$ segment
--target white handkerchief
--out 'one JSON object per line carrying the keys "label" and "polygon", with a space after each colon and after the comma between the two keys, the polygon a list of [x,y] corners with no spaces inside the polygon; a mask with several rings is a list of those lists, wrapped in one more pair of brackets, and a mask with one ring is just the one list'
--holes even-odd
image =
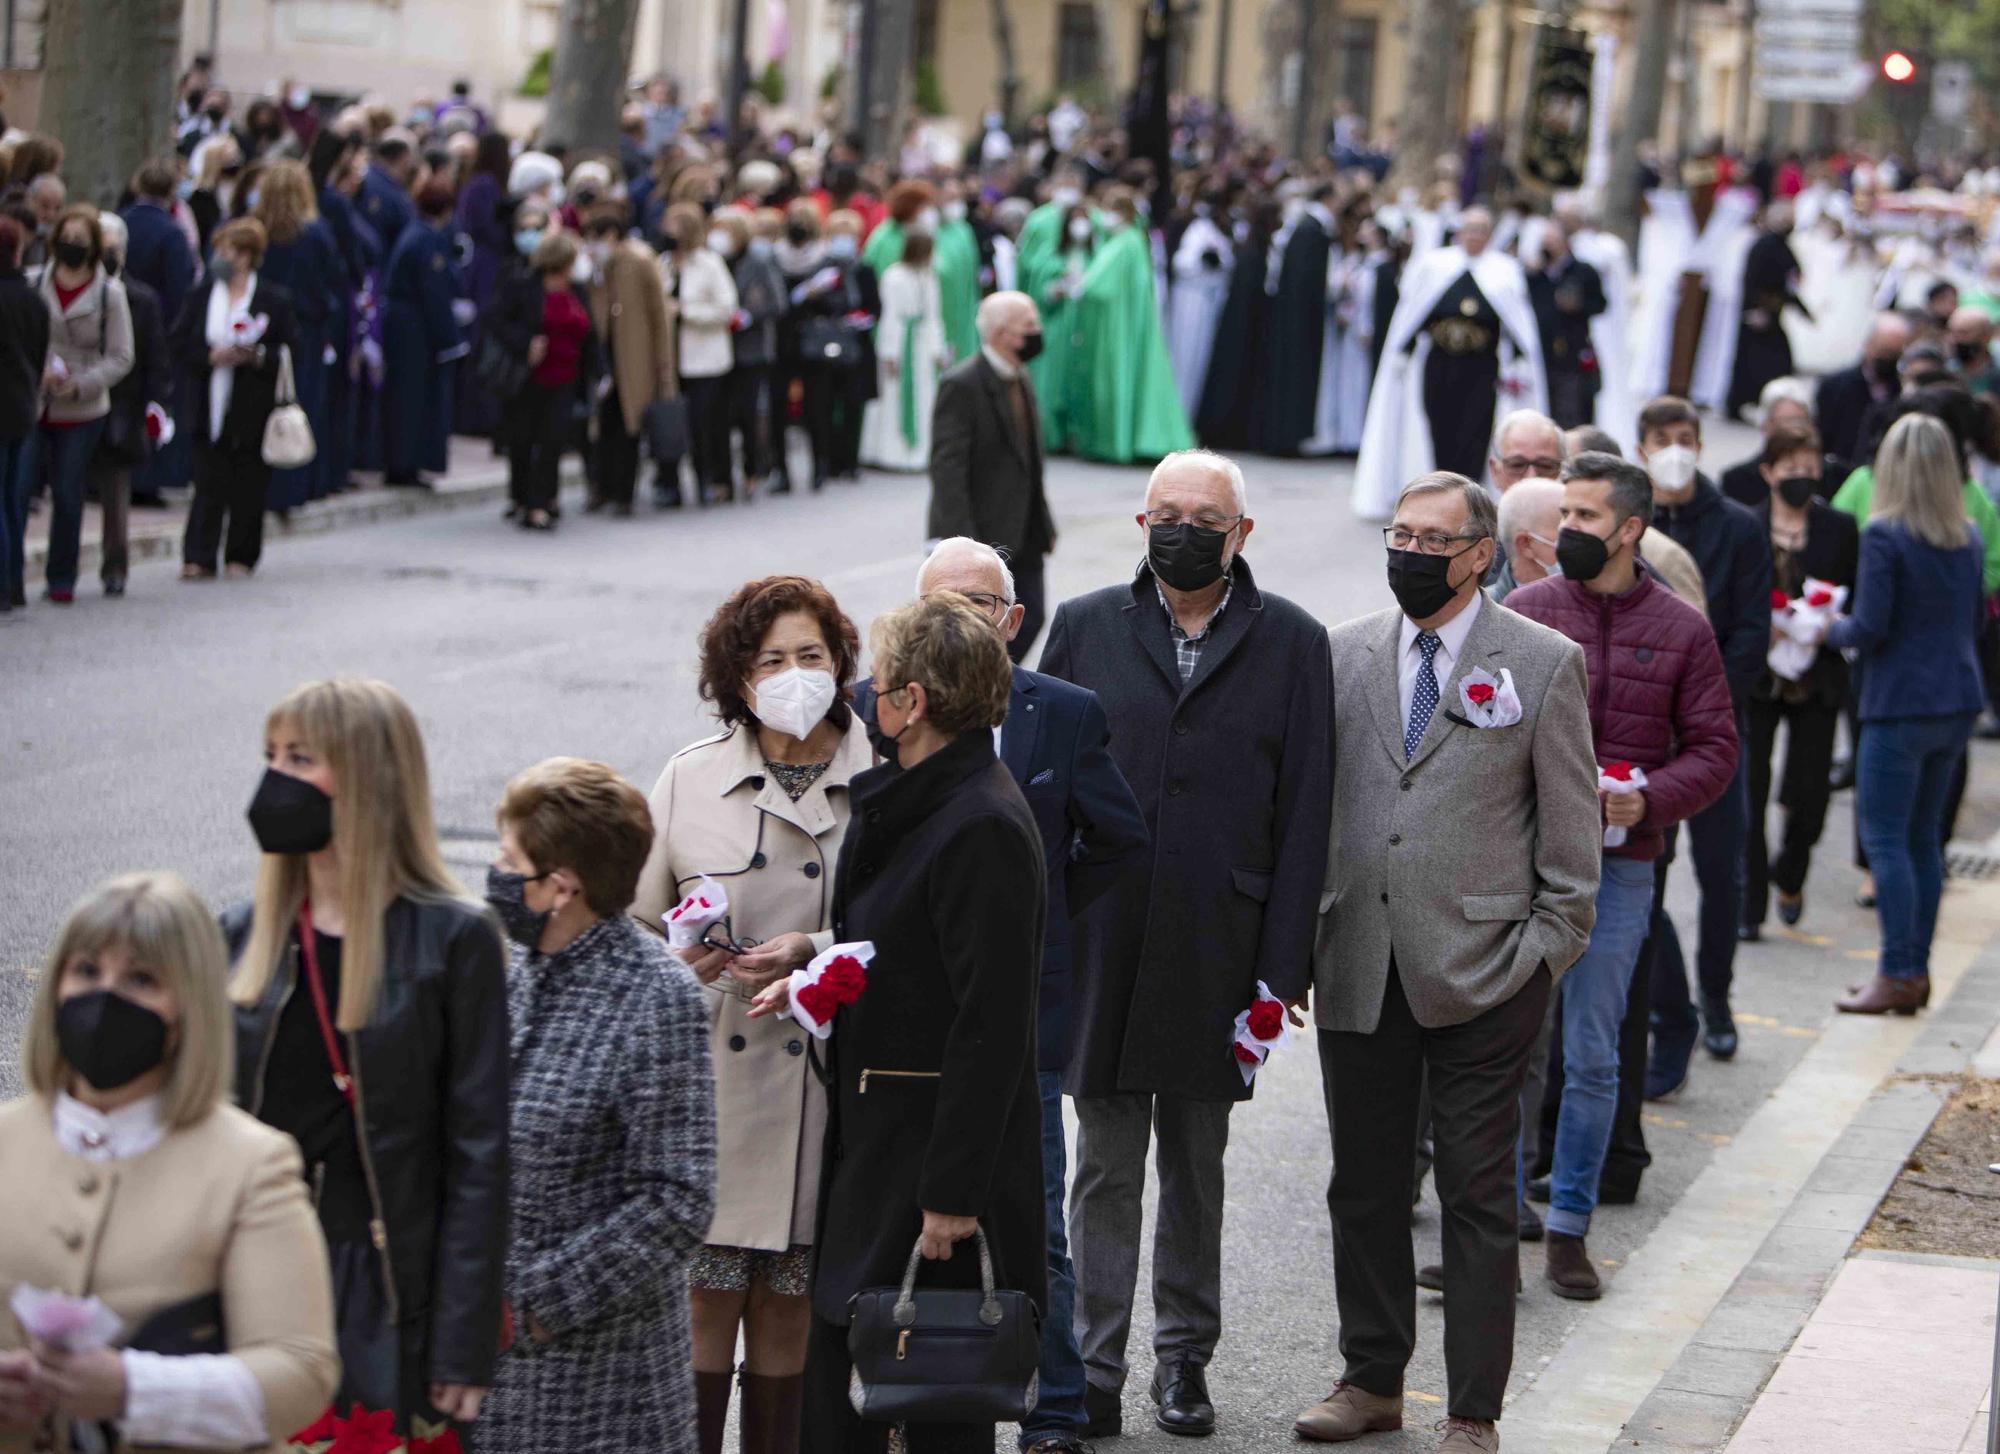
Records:
{"label": "white handkerchief", "polygon": [[729,902],[726,890],[707,876],[702,876],[693,891],[674,909],[666,915],[665,923],[669,946],[676,950],[686,949],[698,944],[707,928],[725,917],[729,911]]}
{"label": "white handkerchief", "polygon": [[23,1330],[33,1338],[73,1353],[91,1351],[108,1346],[121,1329],[120,1319],[98,1297],[81,1298],[19,1284],[10,1301],[10,1307]]}
{"label": "white handkerchief", "polygon": [[872,940],[833,945],[789,977],[789,1015],[815,1038],[823,1041],[830,1036],[835,1015],[840,1007],[856,1002],[866,985],[865,971],[876,953]]}
{"label": "white handkerchief", "polygon": [[1523,711],[1510,670],[1503,668],[1496,678],[1482,669],[1474,668],[1463,675],[1459,683],[1460,703],[1464,717],[1476,728],[1496,728],[1514,725],[1522,720]]}
{"label": "white handkerchief", "polygon": [[[1600,767],[1599,789],[1607,793],[1624,794],[1643,790],[1648,783],[1643,769],[1628,763],[1620,763]],[[1628,830],[1625,826],[1607,824],[1603,831],[1602,843],[1607,849],[1622,846],[1628,839]],[[1626,774],[1623,778],[1610,772],[1610,767],[1622,767]]]}

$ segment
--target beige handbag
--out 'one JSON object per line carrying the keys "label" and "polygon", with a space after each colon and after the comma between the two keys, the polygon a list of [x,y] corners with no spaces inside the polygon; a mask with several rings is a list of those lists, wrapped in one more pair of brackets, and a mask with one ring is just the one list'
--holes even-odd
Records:
{"label": "beige handbag", "polygon": [[310,464],[316,456],[316,446],[311,426],[304,410],[297,402],[290,350],[288,346],[281,350],[275,405],[267,421],[261,451],[263,462],[275,469],[295,469]]}

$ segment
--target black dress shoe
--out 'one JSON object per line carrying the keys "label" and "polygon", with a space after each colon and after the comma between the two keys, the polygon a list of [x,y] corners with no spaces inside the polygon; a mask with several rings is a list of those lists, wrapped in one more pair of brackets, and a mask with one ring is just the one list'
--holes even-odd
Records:
{"label": "black dress shoe", "polygon": [[1525,1193],[1527,1201],[1547,1204],[1551,1197],[1551,1178],[1547,1176],[1529,1178],[1526,1184]]}
{"label": "black dress shoe", "polygon": [[1203,1366],[1186,1359],[1178,1359],[1157,1368],[1151,1386],[1150,1395],[1159,1406],[1155,1424],[1171,1434],[1186,1436],[1209,1436],[1215,1431],[1216,1415],[1207,1390]]}
{"label": "black dress shoe", "polygon": [[1740,924],[1737,929],[1737,937],[1740,943],[1754,943],[1761,942],[1761,926],[1756,924]]}
{"label": "black dress shoe", "polygon": [[1727,1002],[1704,997],[1701,1012],[1704,1048],[1715,1059],[1725,1061],[1733,1059],[1738,1049],[1738,1034]]}
{"label": "black dress shoe", "polygon": [[1841,791],[1854,787],[1856,770],[1853,757],[1835,758],[1829,773],[1829,787],[1831,791]]}
{"label": "black dress shoe", "polygon": [[1095,1385],[1086,1384],[1084,1399],[1086,1419],[1082,1434],[1086,1439],[1119,1437],[1122,1433],[1122,1396],[1120,1392],[1102,1389]]}
{"label": "black dress shoe", "polygon": [[1788,899],[1781,891],[1776,898],[1777,912],[1781,921],[1788,926],[1796,926],[1802,918],[1804,903],[1803,893]]}

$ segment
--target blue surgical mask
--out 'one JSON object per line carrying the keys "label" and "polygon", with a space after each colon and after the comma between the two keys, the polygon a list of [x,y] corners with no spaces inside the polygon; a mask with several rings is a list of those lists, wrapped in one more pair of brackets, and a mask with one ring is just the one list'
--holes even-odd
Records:
{"label": "blue surgical mask", "polygon": [[184,201],[190,199],[196,189],[194,180],[190,178],[182,178],[177,184],[176,191],[180,199]]}
{"label": "blue surgical mask", "polygon": [[518,251],[524,256],[532,255],[545,234],[542,229],[523,229],[515,232],[514,239]]}
{"label": "blue surgical mask", "polygon": [[851,235],[835,235],[827,244],[828,256],[839,261],[852,260],[856,254],[855,240]]}

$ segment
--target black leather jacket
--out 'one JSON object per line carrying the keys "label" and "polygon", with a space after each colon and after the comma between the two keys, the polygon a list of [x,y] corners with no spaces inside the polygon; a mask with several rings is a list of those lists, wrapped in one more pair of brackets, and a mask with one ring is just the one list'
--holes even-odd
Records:
{"label": "black leather jacket", "polygon": [[[373,1210],[373,1241],[382,1258],[394,1321],[422,1327],[430,1381],[489,1386],[497,1357],[508,1228],[509,1049],[503,940],[491,915],[460,900],[403,897],[390,904],[384,923],[384,970],[377,1009],[366,1029],[343,1035],[343,1051],[354,1079],[362,1156]],[[257,1006],[237,1009],[237,1102],[254,1115],[260,1112],[268,1050],[280,1011],[301,978],[294,942]],[[252,912],[247,904],[222,916],[233,960],[247,941]]]}

